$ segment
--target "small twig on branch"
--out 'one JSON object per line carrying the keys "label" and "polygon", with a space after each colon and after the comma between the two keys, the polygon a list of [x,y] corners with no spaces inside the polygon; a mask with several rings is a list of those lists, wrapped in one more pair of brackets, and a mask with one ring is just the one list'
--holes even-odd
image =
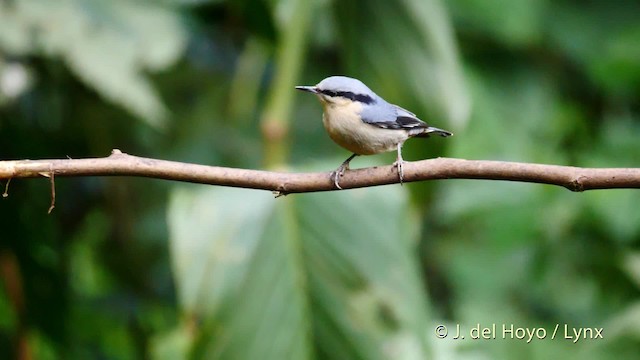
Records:
{"label": "small twig on branch", "polygon": [[56,194],[55,191],[55,174],[53,170],[50,173],[51,194],[51,203],[49,208],[47,212],[47,214],[51,214],[51,213],[55,207]]}
{"label": "small twig on branch", "polygon": [[8,191],[9,185],[11,181],[11,178],[9,178],[8,180],[7,178],[7,183],[6,183],[4,191],[2,195],[3,198],[7,198],[8,196]]}
{"label": "small twig on branch", "polygon": [[[135,176],[225,186],[269,190],[283,194],[336,190],[328,172],[322,173],[287,173],[208,166],[137,157],[114,150],[110,156],[105,158],[46,160],[0,161],[0,179],[31,178],[47,175],[51,177],[53,187],[53,176],[71,177],[76,176]],[[565,166],[497,161],[470,160],[447,158],[439,158],[404,163],[404,182],[440,179],[477,179],[514,181],[547,184],[561,186],[573,191],[582,191],[594,189],[629,188],[640,188],[640,168],[584,168]],[[398,183],[398,178],[394,165],[348,170],[339,183],[344,189],[365,187]]]}

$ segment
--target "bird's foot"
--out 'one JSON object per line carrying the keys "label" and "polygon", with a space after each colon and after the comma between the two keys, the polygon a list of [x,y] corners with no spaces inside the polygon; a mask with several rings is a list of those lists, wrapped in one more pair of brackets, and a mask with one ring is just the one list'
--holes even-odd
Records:
{"label": "bird's foot", "polygon": [[332,181],[333,179],[334,184],[337,189],[342,190],[342,188],[339,184],[340,179],[349,168],[349,164],[352,159],[358,155],[354,153],[341,164],[336,170],[331,173],[330,178]]}
{"label": "bird's foot", "polygon": [[400,158],[401,159],[397,159],[393,164],[393,166],[397,168],[398,176],[400,181],[401,187],[403,184],[404,175],[403,172],[403,164],[405,161]]}
{"label": "bird's foot", "polygon": [[343,164],[334,171],[330,173],[332,174],[330,176],[331,180],[333,180],[334,184],[337,189],[342,190],[342,188],[339,184],[340,179],[349,168],[348,164]]}

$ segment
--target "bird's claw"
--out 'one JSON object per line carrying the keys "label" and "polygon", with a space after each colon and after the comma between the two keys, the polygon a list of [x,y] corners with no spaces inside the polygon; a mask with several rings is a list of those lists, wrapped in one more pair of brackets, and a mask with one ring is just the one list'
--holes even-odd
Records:
{"label": "bird's claw", "polygon": [[342,164],[340,167],[331,173],[330,177],[333,181],[336,188],[342,191],[342,187],[338,184],[340,179],[349,168],[348,165]]}
{"label": "bird's claw", "polygon": [[403,184],[404,175],[403,172],[403,164],[405,161],[401,159],[399,159],[395,162],[394,161],[393,166],[397,168],[398,176],[400,181],[401,187]]}
{"label": "bird's claw", "polygon": [[271,192],[274,196],[276,198],[287,196],[289,193],[285,191],[279,190],[275,190]]}
{"label": "bird's claw", "polygon": [[334,171],[330,174],[330,179],[333,180],[334,184],[337,189],[342,190],[342,188],[339,184],[339,180],[344,174],[346,170],[349,170],[349,164],[352,159],[358,155],[354,153],[348,158]]}

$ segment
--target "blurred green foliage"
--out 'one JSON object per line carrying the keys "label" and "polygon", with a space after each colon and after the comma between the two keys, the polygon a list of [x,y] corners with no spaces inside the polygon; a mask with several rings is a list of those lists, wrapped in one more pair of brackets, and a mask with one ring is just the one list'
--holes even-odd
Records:
{"label": "blurred green foliage", "polygon": [[[632,190],[605,190],[577,194],[543,185],[454,180],[274,198],[265,192],[119,178],[57,178],[54,214],[46,215],[50,200],[48,180],[13,180],[0,206],[0,358],[299,359],[385,359],[570,358],[636,358],[640,347],[640,193]],[[640,3],[628,1],[458,0],[443,1],[219,0],[0,0],[0,159],[73,158],[106,156],[113,148],[145,156],[223,166],[314,171],[331,171],[348,155],[323,133],[317,100],[293,90],[293,85],[312,84],[333,73],[357,76],[384,97],[417,113],[424,120],[455,132],[453,139],[412,140],[406,144],[406,160],[445,156],[601,167],[638,167],[640,159]],[[547,339],[524,340],[452,340],[456,324],[464,331],[493,324],[546,329]],[[564,340],[563,325],[603,329],[604,340]],[[391,163],[393,154],[355,159],[354,167]],[[439,340],[433,331],[438,323],[449,326],[449,338]],[[561,331],[556,340],[549,337],[558,323]]]}

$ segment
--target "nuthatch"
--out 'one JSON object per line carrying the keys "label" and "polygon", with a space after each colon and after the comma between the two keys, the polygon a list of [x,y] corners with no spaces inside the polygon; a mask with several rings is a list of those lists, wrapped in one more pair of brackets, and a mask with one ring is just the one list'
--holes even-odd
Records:
{"label": "nuthatch", "polygon": [[331,76],[323,80],[315,86],[296,86],[296,89],[316,94],[323,106],[323,124],[331,139],[339,145],[353,153],[330,175],[337,189],[342,189],[339,184],[339,179],[349,167],[350,162],[356,155],[368,155],[397,150],[397,159],[394,163],[397,169],[401,185],[403,180],[403,161],[401,151],[404,142],[411,137],[427,137],[431,134],[435,134],[445,137],[452,136],[451,132],[430,126],[416,117],[416,115],[396,105],[390,104],[372,91],[363,83],[357,79],[341,76]]}

